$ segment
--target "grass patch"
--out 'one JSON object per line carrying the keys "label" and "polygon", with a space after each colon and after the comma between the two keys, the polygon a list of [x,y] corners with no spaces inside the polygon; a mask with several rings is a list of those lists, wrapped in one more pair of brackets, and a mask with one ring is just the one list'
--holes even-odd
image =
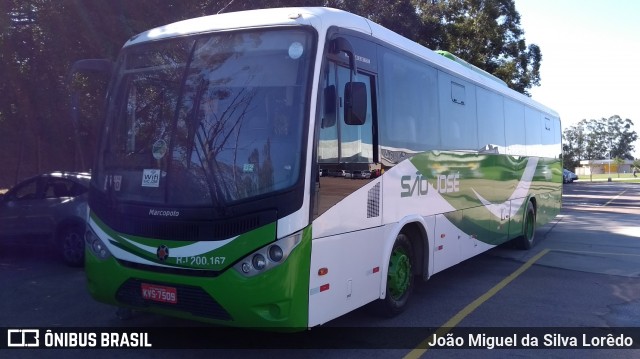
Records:
{"label": "grass patch", "polygon": [[613,181],[618,181],[628,183],[640,183],[640,173],[637,174],[638,177],[634,177],[632,173],[613,173],[609,174],[605,173],[606,174],[594,174],[590,176],[589,175],[579,176],[579,182],[599,181],[598,182],[604,181],[608,181],[609,177]]}

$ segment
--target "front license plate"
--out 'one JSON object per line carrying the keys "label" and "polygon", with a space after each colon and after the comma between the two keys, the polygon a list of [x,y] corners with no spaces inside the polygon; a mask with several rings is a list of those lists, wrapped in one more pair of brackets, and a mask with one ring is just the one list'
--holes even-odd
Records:
{"label": "front license plate", "polygon": [[160,302],[167,303],[176,304],[178,299],[177,296],[177,289],[172,287],[158,285],[152,284],[142,283],[141,285],[142,297],[145,299]]}

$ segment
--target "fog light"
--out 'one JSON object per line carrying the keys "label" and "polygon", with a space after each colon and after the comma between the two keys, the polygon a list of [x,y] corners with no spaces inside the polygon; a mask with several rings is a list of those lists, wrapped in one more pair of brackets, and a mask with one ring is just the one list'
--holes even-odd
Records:
{"label": "fog light", "polygon": [[265,268],[266,264],[266,260],[263,255],[259,254],[255,254],[252,260],[253,267],[257,270],[261,270]]}
{"label": "fog light", "polygon": [[273,261],[274,262],[280,262],[282,259],[284,255],[282,248],[277,245],[274,245],[269,248],[268,255],[269,253],[269,259]]}
{"label": "fog light", "polygon": [[249,273],[251,269],[250,265],[248,264],[250,263],[245,262],[243,263],[242,264],[242,271],[245,273]]}
{"label": "fog light", "polygon": [[101,258],[105,258],[107,254],[106,247],[105,249],[103,245],[100,241],[96,240],[92,242],[92,247],[94,252]]}

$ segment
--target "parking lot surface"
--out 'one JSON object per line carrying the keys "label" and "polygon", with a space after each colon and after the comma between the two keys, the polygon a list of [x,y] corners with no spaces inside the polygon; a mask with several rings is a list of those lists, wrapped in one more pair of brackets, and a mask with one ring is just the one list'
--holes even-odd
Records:
{"label": "parking lot surface", "polygon": [[[409,309],[392,320],[373,316],[368,308],[362,308],[308,332],[311,336],[334,328],[337,333],[355,333],[360,328],[374,328],[369,339],[359,337],[358,341],[301,350],[292,350],[283,342],[266,351],[251,345],[261,334],[254,331],[244,333],[248,349],[238,350],[212,344],[212,348],[190,351],[189,355],[203,355],[221,357],[330,357],[341,358],[364,357],[394,358],[437,357],[543,357],[627,358],[640,356],[639,350],[587,349],[552,349],[542,345],[536,349],[487,349],[485,345],[475,349],[433,349],[423,344],[436,333],[454,333],[458,330],[497,328],[521,337],[541,329],[554,335],[566,328],[590,331],[594,328],[639,328],[640,321],[640,184],[624,183],[575,183],[564,185],[563,209],[554,222],[536,231],[536,247],[528,251],[520,251],[507,244],[496,248],[435,275],[428,281],[417,285]],[[64,328],[83,327],[106,328],[145,328],[179,334],[202,324],[139,312],[125,322],[115,317],[115,308],[95,302],[87,293],[83,268],[68,268],[47,251],[34,251],[29,248],[4,248],[0,253],[0,286],[5,289],[0,294],[0,323],[8,327]],[[53,350],[41,349],[36,353],[41,357],[59,357],[64,354],[98,357],[174,357],[186,351],[163,349]],[[11,349],[9,357],[32,357],[33,351]],[[409,340],[397,340],[401,347],[394,347],[394,337],[410,336]],[[380,337],[385,337],[393,344],[381,345]],[[171,335],[167,335],[169,342],[161,344],[171,348]]]}

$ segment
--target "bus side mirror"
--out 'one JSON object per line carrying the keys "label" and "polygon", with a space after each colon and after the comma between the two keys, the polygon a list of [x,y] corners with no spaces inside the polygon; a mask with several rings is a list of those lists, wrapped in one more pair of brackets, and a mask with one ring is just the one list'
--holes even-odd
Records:
{"label": "bus side mirror", "polygon": [[71,100],[72,110],[72,118],[76,119],[77,115],[74,111],[77,111],[78,101],[78,95],[77,91],[73,90],[75,82],[76,76],[82,74],[86,75],[90,73],[109,80],[112,74],[114,65],[112,61],[108,59],[86,59],[82,60],[78,60],[72,65],[68,75],[68,82],[72,89],[72,96]]}
{"label": "bus side mirror", "polygon": [[350,78],[349,82],[345,85],[344,92],[345,99],[344,114],[344,122],[348,125],[363,125],[366,119],[367,97],[366,87],[364,83],[352,81],[357,73],[356,56],[351,43],[346,38],[338,37],[331,41],[330,52],[336,54],[340,52],[345,52],[349,58]]}
{"label": "bus side mirror", "polygon": [[[77,61],[72,65],[68,74],[67,82],[71,91],[70,104],[70,116],[75,132],[77,151],[80,153],[81,144],[79,127],[81,110],[80,107],[93,106],[104,110],[107,89],[114,67],[113,62],[108,59],[87,59]],[[83,156],[81,154],[80,159],[80,167],[84,169],[85,165]],[[92,96],[81,96],[80,92],[85,93],[90,92]]]}
{"label": "bus side mirror", "polygon": [[336,122],[336,97],[337,99],[336,89],[335,85],[330,85],[324,89],[324,111],[321,128],[327,128],[335,126]]}
{"label": "bus side mirror", "polygon": [[345,96],[344,119],[345,124],[350,125],[362,125],[366,122],[367,108],[367,91],[365,83],[361,82],[347,82],[344,91]]}

